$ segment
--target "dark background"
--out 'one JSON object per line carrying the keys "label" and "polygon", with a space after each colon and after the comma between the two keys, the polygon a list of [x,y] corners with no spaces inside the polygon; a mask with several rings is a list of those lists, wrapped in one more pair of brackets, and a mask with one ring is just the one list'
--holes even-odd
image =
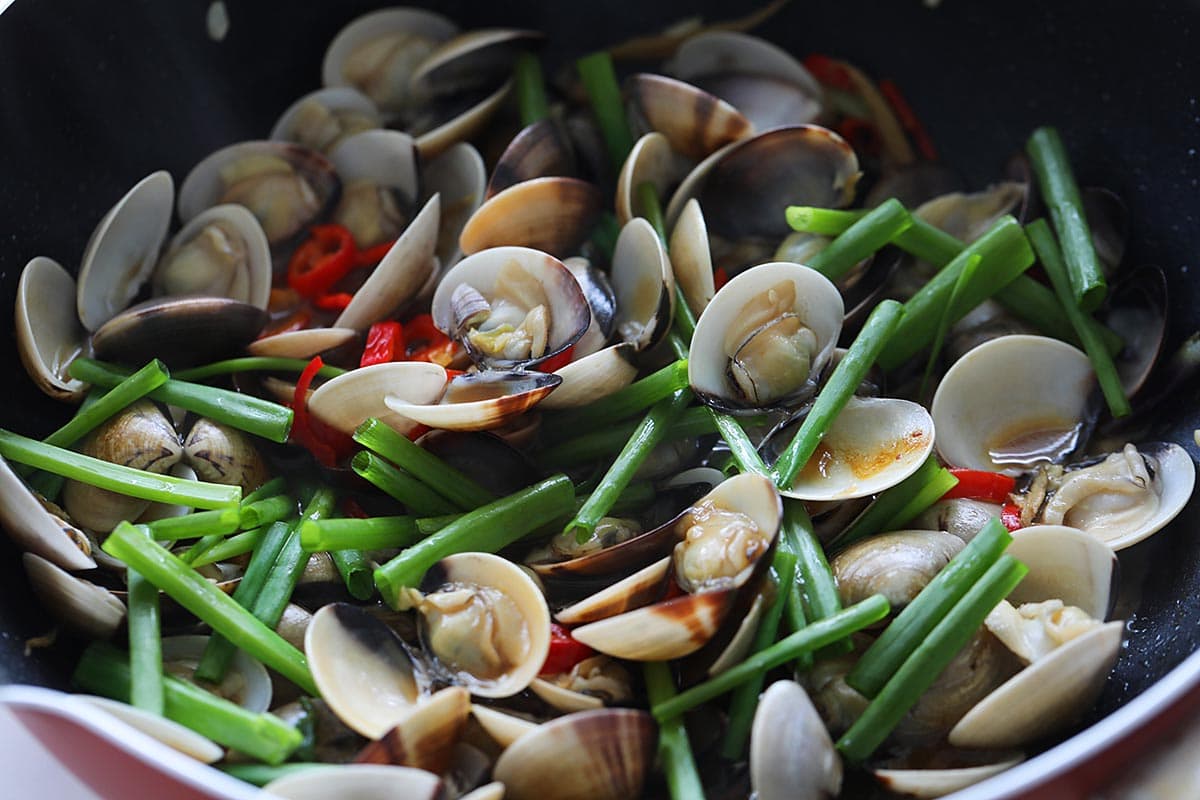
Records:
{"label": "dark background", "polygon": [[[1173,343],[1200,324],[1200,138],[1200,3],[1113,3],[947,0],[935,10],[910,0],[792,3],[757,32],[801,54],[816,50],[855,61],[871,75],[897,80],[948,162],[977,189],[998,176],[1005,160],[1037,125],[1056,124],[1064,136],[1081,183],[1107,186],[1127,201],[1133,234],[1128,261],[1162,265],[1170,279]],[[379,4],[364,2],[312,3],[228,1],[231,28],[224,42],[210,41],[204,25],[208,2],[20,0],[0,18],[0,332],[12,337],[12,299],[22,265],[35,255],[49,255],[74,270],[91,229],[103,214],[138,178],[164,167],[179,181],[202,156],[233,141],[265,137],[276,117],[294,98],[319,86],[321,57],[329,40],[346,22]],[[1123,605],[1135,605],[1126,648],[1101,704],[1100,714],[1135,695],[1197,648],[1200,637],[1200,543],[1195,534],[1200,511],[1195,502],[1170,530],[1122,554],[1127,573]],[[521,25],[553,32],[547,55],[553,62],[700,14],[713,19],[748,13],[749,5],[712,2],[517,2],[500,3],[443,2],[436,9],[468,26]],[[32,605],[14,547],[0,541],[0,682],[64,683],[65,658],[48,652],[26,660],[22,641],[52,627]],[[7,381],[0,405],[0,425],[40,435],[63,417],[27,380],[10,343],[0,349]],[[1190,434],[1200,421],[1192,391],[1179,393],[1158,420],[1165,434],[1197,453]]]}

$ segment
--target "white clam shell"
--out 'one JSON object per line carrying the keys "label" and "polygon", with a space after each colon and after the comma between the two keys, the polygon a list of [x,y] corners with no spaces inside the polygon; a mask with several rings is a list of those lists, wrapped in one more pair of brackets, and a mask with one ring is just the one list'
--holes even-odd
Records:
{"label": "white clam shell", "polygon": [[693,315],[699,318],[715,294],[714,271],[706,225],[698,201],[693,197],[684,206],[675,224],[670,237],[670,252],[674,276]]}
{"label": "white clam shell", "polygon": [[365,331],[373,324],[385,318],[399,306],[413,298],[436,269],[434,255],[437,241],[440,216],[440,198],[435,194],[406,228],[336,320],[333,326]]}
{"label": "white clam shell", "polygon": [[421,175],[427,195],[439,194],[441,198],[441,215],[436,253],[443,267],[453,266],[461,257],[459,239],[466,222],[482,204],[487,184],[487,170],[480,152],[469,143],[459,142],[422,166]]}
{"label": "white clam shell", "polygon": [[[272,682],[264,665],[239,649],[235,654],[224,679],[217,687],[215,693],[254,713],[265,713],[270,706],[273,693]],[[162,641],[162,656],[165,672],[190,680],[210,641],[208,636],[187,635],[164,637]],[[212,687],[206,686],[206,690],[213,691]]]}
{"label": "white clam shell", "polygon": [[990,453],[1014,438],[1049,430],[1067,435],[1082,418],[1095,377],[1086,354],[1059,340],[1039,336],[1012,335],[997,338],[973,348],[948,370],[934,396],[931,411],[938,432],[937,451],[944,461],[956,467],[1002,472],[1015,477],[1024,469],[1020,465],[997,463]]}
{"label": "white clam shell", "polygon": [[786,496],[809,501],[837,501],[874,495],[900,482],[915,472],[932,452],[934,444],[934,422],[923,406],[905,400],[885,398],[851,398],[832,422],[810,462],[797,476],[791,487],[781,492]]}
{"label": "white clam shell", "polygon": [[472,107],[432,129],[416,135],[416,143],[419,154],[425,159],[432,159],[443,153],[456,143],[472,138],[483,129],[487,122],[499,109],[512,89],[513,83],[511,78],[490,94],[484,97]]}
{"label": "white clam shell", "polygon": [[[459,376],[448,383],[440,402],[414,402],[395,395],[387,395],[383,402],[391,412],[413,422],[444,430],[469,431],[489,430],[505,426],[536,405],[563,381],[558,375],[524,371],[506,372],[490,370]],[[468,397],[483,395],[484,399],[472,400],[453,399],[461,394]]]}
{"label": "white clam shell", "polygon": [[598,697],[571,690],[541,678],[537,678],[531,682],[529,687],[530,691],[555,709],[568,713],[600,708],[604,707],[604,702]]}
{"label": "white clam shell", "polygon": [[33,553],[66,570],[83,570],[95,568],[96,562],[76,544],[64,521],[51,514],[37,499],[12,469],[6,460],[0,457],[0,524],[18,546]]}
{"label": "white clam shell", "polygon": [[271,130],[269,138],[276,141],[299,141],[295,129],[305,104],[315,102],[332,112],[343,111],[353,112],[373,120],[377,126],[382,124],[379,112],[371,100],[356,89],[346,86],[339,86],[320,89],[305,95],[297,100],[283,112]]}
{"label": "white clam shell", "polygon": [[620,170],[616,190],[616,213],[618,222],[623,226],[633,218],[646,215],[639,197],[639,187],[646,181],[654,186],[656,195],[660,198],[668,197],[668,192],[687,172],[690,165],[674,152],[667,137],[661,133],[653,131],[644,135],[636,141]]}
{"label": "white clam shell", "polygon": [[346,344],[358,337],[358,332],[350,328],[313,328],[286,332],[263,337],[252,342],[245,348],[251,356],[268,356],[306,359],[323,352]]}
{"label": "white clam shell", "polygon": [[269,301],[272,279],[272,261],[269,243],[262,227],[252,213],[242,206],[233,204],[223,204],[207,209],[191,219],[171,240],[167,249],[167,255],[188,242],[210,224],[217,222],[224,222],[240,235],[246,249],[247,267],[245,278],[236,282],[241,290],[229,297],[266,310]]}
{"label": "white clam shell", "polygon": [[49,258],[39,256],[28,262],[19,278],[15,308],[16,341],[20,358],[28,374],[43,392],[57,400],[80,401],[88,385],[70,377],[67,372],[70,362],[85,351],[86,332],[80,324],[75,307],[68,300],[76,295],[76,281],[61,265]]}
{"label": "white clam shell", "polygon": [[126,606],[107,589],[70,573],[34,553],[27,552],[22,555],[22,562],[36,597],[51,614],[70,628],[94,639],[107,639],[113,635],[126,617]]}
{"label": "white clam shell", "polygon": [[619,390],[632,383],[637,374],[637,368],[629,358],[633,349],[629,343],[621,343],[585,356],[558,369],[553,373],[562,379],[562,384],[541,402],[542,409],[560,409],[584,406]]}
{"label": "white clam shell", "polygon": [[669,330],[674,315],[675,293],[674,275],[663,244],[655,230],[645,218],[635,217],[622,227],[614,251],[610,278],[617,302],[616,315],[616,329],[618,336],[634,345],[640,351],[648,349],[661,340]]}
{"label": "white clam shell", "polygon": [[434,403],[444,390],[447,378],[445,369],[439,365],[425,362],[388,362],[355,369],[328,381],[315,390],[309,398],[309,410],[323,421],[349,436],[366,419],[376,417],[403,434],[409,431],[417,424],[410,419],[392,412],[385,399],[394,396],[416,404]]}
{"label": "white clam shell", "polygon": [[944,769],[875,769],[873,774],[882,786],[890,792],[918,798],[938,798],[966,788],[1002,772],[1020,763],[1022,759],[1018,758],[980,766]]}
{"label": "white clam shell", "polygon": [[224,749],[212,741],[188,728],[165,717],[147,712],[125,703],[103,697],[87,695],[76,695],[81,699],[111,714],[131,726],[182,753],[205,763],[214,763],[222,758],[225,753]]}
{"label": "white clam shell", "polygon": [[1062,645],[1022,670],[991,693],[964,715],[949,733],[949,743],[955,746],[973,748],[1001,748],[1018,747],[1052,733],[1074,721],[1098,696],[1120,652],[1125,622],[1118,621],[1105,624]]}
{"label": "white clam shell", "polygon": [[369,764],[341,764],[316,767],[277,778],[262,788],[265,795],[293,800],[324,800],[334,797],[362,800],[434,800],[441,796],[442,782],[437,776],[429,772],[411,767]]}
{"label": "white clam shell", "polygon": [[490,707],[476,704],[471,707],[471,713],[482,728],[499,745],[503,748],[507,747],[531,731],[537,730],[538,724],[517,716],[499,711]]}
{"label": "white clam shell", "polygon": [[1016,530],[1007,552],[1030,568],[1029,572],[1007,599],[1014,605],[1056,599],[1081,609],[1094,619],[1105,620],[1109,615],[1116,596],[1117,559],[1113,549],[1093,536],[1067,526],[1039,525]]}
{"label": "white clam shell", "polygon": [[667,72],[688,81],[721,73],[739,73],[764,75],[797,84],[814,96],[821,96],[822,90],[815,78],[794,56],[778,46],[758,37],[734,31],[711,31],[692,37],[684,42],[665,66]]}
{"label": "white clam shell", "polygon": [[77,311],[83,326],[91,332],[124,309],[138,293],[154,268],[171,219],[174,185],[168,172],[158,171],[141,180],[122,197],[104,217],[93,232],[84,253],[80,266],[77,294]]}
{"label": "white clam shell", "polygon": [[844,308],[840,293],[828,279],[811,268],[791,262],[768,262],[751,268],[731,279],[711,301],[697,321],[688,367],[690,385],[698,395],[722,405],[745,407],[736,398],[725,374],[729,359],[725,354],[725,342],[729,329],[741,322],[746,305],[782,282],[790,282],[795,288],[795,300],[791,310],[816,337],[816,347],[811,359],[810,381],[814,381],[833,353],[841,330]]}
{"label": "white clam shell", "polygon": [[841,788],[842,765],[824,724],[804,689],[795,681],[773,682],[761,696],[751,729],[750,752],[751,783],[759,800],[819,800],[837,795]]}
{"label": "white clam shell", "polygon": [[361,180],[368,180],[395,190],[409,203],[415,202],[419,189],[415,141],[412,137],[399,131],[380,129],[360,132],[344,139],[330,151],[329,158],[343,183]]}

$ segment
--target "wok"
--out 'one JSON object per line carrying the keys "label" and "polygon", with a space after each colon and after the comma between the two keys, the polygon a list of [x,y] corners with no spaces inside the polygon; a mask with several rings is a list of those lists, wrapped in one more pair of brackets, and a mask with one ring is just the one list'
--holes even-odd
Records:
{"label": "wok", "polygon": [[[1062,132],[1082,183],[1108,186],[1128,204],[1132,235],[1127,261],[1162,265],[1171,284],[1169,350],[1200,324],[1200,99],[1200,4],[1192,0],[1115,5],[1017,0],[1002,3],[949,0],[934,10],[912,0],[878,3],[844,0],[837,3],[791,3],[757,31],[797,53],[819,51],[847,58],[900,85],[949,164],[978,189],[994,178],[1036,125],[1053,124]],[[232,27],[220,43],[206,33],[204,2],[20,0],[0,17],[0,268],[2,329],[12,332],[12,299],[22,266],[34,255],[49,255],[74,269],[92,227],[107,208],[140,177],[162,167],[179,179],[204,155],[230,142],[262,137],[288,102],[319,85],[319,63],[327,42],[343,24],[379,4],[363,0],[321,4],[226,0]],[[1011,797],[1101,752],[1177,703],[1200,679],[1200,514],[1195,499],[1170,529],[1123,553],[1122,607],[1129,609],[1127,645],[1097,707],[1073,738],[970,792],[971,797]],[[466,26],[522,25],[550,32],[547,58],[560,61],[696,14],[719,19],[748,12],[748,7],[713,2],[541,3],[530,0],[484,3],[444,0],[436,8]],[[23,641],[46,632],[50,624],[33,603],[14,546],[0,538],[0,681],[65,688],[74,655],[68,644],[24,656]],[[11,343],[0,349],[7,384],[0,425],[42,436],[64,417],[26,378]],[[1191,437],[1200,415],[1191,390],[1178,392],[1155,419],[1159,433],[1197,453]]]}

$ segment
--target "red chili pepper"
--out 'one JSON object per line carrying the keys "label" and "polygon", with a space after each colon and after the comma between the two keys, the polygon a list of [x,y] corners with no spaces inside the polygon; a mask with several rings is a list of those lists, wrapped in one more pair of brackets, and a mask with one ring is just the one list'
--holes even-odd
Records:
{"label": "red chili pepper", "polygon": [[353,295],[346,292],[320,294],[312,300],[314,306],[320,309],[330,311],[343,311],[353,301]]}
{"label": "red chili pepper", "polygon": [[416,424],[406,435],[409,440],[414,442],[426,433],[433,429],[425,424]]}
{"label": "red chili pepper", "polygon": [[878,88],[894,111],[902,126],[910,135],[923,158],[929,161],[938,161],[938,156],[932,140],[923,125],[894,82],[887,79],[878,82]]}
{"label": "red chili pepper", "polygon": [[727,271],[724,267],[717,267],[714,271],[714,289],[718,291],[728,282],[729,278]]}
{"label": "red chili pepper", "polygon": [[373,266],[382,261],[384,257],[394,245],[396,240],[391,240],[356,252],[355,261],[355,266]]}
{"label": "red chili pepper", "polygon": [[569,629],[556,623],[551,623],[550,647],[546,660],[541,669],[539,675],[555,675],[568,672],[578,663],[594,654],[591,648],[575,640],[571,635]]}
{"label": "red chili pepper", "polygon": [[1020,507],[1012,503],[1006,503],[1001,510],[1001,520],[1008,531],[1013,532],[1018,530],[1024,527],[1021,516],[1021,511]]}
{"label": "red chili pepper", "polygon": [[310,361],[298,379],[293,395],[292,406],[294,417],[290,438],[310,451],[323,466],[332,467],[356,449],[353,440],[311,415],[307,408],[307,395],[312,382],[318,372],[324,365],[322,360],[318,355]]}
{"label": "red chili pepper", "polygon": [[958,479],[958,483],[944,495],[942,499],[965,498],[1003,504],[1015,487],[1015,479],[999,473],[981,470],[965,469],[951,469],[950,473]]}
{"label": "red chili pepper", "polygon": [[363,353],[360,362],[360,366],[366,366],[394,361],[405,356],[405,339],[402,325],[397,321],[385,321],[373,324],[369,329]]}
{"label": "red chili pepper", "polygon": [[415,361],[425,361],[445,366],[453,362],[457,354],[458,345],[434,325],[431,315],[423,314],[414,317],[403,325],[408,348],[407,359]]}
{"label": "red chili pepper", "polygon": [[343,226],[330,224],[314,226],[310,232],[310,237],[297,248],[288,264],[288,284],[302,295],[312,298],[328,293],[335,284],[347,275],[354,266],[357,253],[351,233]]}
{"label": "red chili pepper", "polygon": [[546,359],[533,367],[536,370],[545,373],[553,373],[570,363],[573,357],[574,345],[572,345],[561,352],[551,357]]}
{"label": "red chili pepper", "polygon": [[856,152],[874,155],[879,153],[881,149],[881,142],[877,130],[871,122],[855,117],[846,117],[837,124],[836,130],[851,146]]}
{"label": "red chili pepper", "polygon": [[345,516],[360,519],[364,519],[370,516],[354,498],[347,497],[342,502],[342,511]]}
{"label": "red chili pepper", "polygon": [[853,91],[853,83],[849,72],[840,62],[825,55],[817,53],[813,53],[804,58],[802,63],[807,70],[812,73],[818,82],[831,87],[847,91]]}

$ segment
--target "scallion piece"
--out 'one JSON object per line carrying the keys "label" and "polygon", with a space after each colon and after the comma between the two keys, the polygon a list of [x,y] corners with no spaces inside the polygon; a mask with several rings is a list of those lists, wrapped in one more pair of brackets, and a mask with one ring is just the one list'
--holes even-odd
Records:
{"label": "scallion piece", "polygon": [[343,580],[350,595],[361,601],[369,600],[375,593],[376,589],[373,576],[373,567],[362,551],[356,549],[330,550],[330,557]]}
{"label": "scallion piece", "polygon": [[193,614],[267,666],[275,670],[313,696],[319,695],[308,669],[304,655],[213,584],[146,536],[144,530],[127,523],[120,523],[101,546],[105,551],[135,570]]}
{"label": "scallion piece", "polygon": [[[659,722],[658,755],[673,800],[693,800],[704,797],[703,786],[697,769],[684,724],[680,717]],[[678,695],[669,664],[662,662],[647,662],[642,666],[649,702],[653,705],[667,702]]]}
{"label": "scallion piece", "polygon": [[[168,675],[164,680],[164,716],[220,744],[270,764],[281,764],[300,746],[303,737],[299,731],[272,714],[251,712],[206,690]],[[85,691],[128,702],[130,695],[130,672],[126,656],[107,643],[94,643],[86,649],[73,675],[73,682]]]}
{"label": "scallion piece", "polygon": [[74,480],[129,496],[159,502],[186,505],[206,509],[215,509],[238,505],[241,497],[241,487],[188,480],[153,473],[123,466],[50,445],[0,429],[0,455],[11,461],[24,464]]}
{"label": "scallion piece", "polygon": [[1062,139],[1054,127],[1043,127],[1034,131],[1027,143],[1026,150],[1056,232],[1062,244],[1065,267],[1075,305],[1086,312],[1095,311],[1103,302],[1107,288],[1095,251],[1090,231],[1079,192]]}
{"label": "scallion piece", "polygon": [[399,594],[404,587],[417,587],[426,571],[445,556],[468,550],[494,553],[531,532],[572,512],[574,508],[574,487],[566,475],[556,475],[506,497],[464,514],[434,534],[410,547],[374,571],[375,582],[387,603],[394,608],[398,605]]}
{"label": "scallion piece", "polygon": [[227,508],[195,512],[183,515],[156,519],[145,524],[156,541],[173,541],[212,535],[219,537],[225,536],[239,530],[240,524],[239,509]]}
{"label": "scallion piece", "polygon": [[105,421],[164,384],[170,376],[164,364],[156,358],[89,403],[85,404],[73,418],[43,440],[47,444],[69,448]]}
{"label": "scallion piece", "polygon": [[632,383],[620,390],[583,407],[546,415],[542,431],[543,439],[551,441],[577,435],[579,431],[595,431],[643,412],[680,390],[689,387],[687,360],[678,360],[657,371]]}
{"label": "scallion piece", "polygon": [[927,484],[921,487],[917,494],[913,497],[890,518],[884,523],[883,531],[897,530],[903,528],[921,513],[937,502],[948,492],[957,485],[958,479],[947,468],[941,468],[936,471]]}
{"label": "scallion piece", "polygon": [[981,257],[977,254],[968,258],[955,282],[948,301],[942,312],[930,350],[925,369],[918,392],[918,397],[925,398],[928,384],[941,353],[946,335],[950,328],[952,312],[961,299],[974,276]]}
{"label": "scallion piece", "polygon": [[362,519],[342,518],[306,521],[299,528],[301,546],[307,552],[333,551],[349,549],[374,550],[407,547],[425,536],[418,528],[416,518],[409,516],[389,516]]}
{"label": "scallion piece", "polygon": [[365,421],[355,430],[353,437],[355,441],[386,459],[424,483],[464,512],[496,500],[495,494],[482,486],[470,477],[377,419],[372,418]]}
{"label": "scallion piece", "polygon": [[1010,216],[1003,216],[976,241],[967,247],[904,304],[905,315],[877,361],[884,370],[893,370],[929,344],[933,338],[960,274],[972,257],[978,255],[982,259],[975,279],[965,290],[960,302],[952,310],[951,324],[1010,283],[1033,263],[1033,253],[1020,225]]}
{"label": "scallion piece", "polygon": [[936,456],[930,455],[915,472],[899,483],[881,492],[850,524],[840,535],[833,540],[833,546],[839,550],[863,538],[883,531],[886,524],[895,517],[920,493],[921,489],[931,482],[941,469]]}
{"label": "scallion piece", "polygon": [[616,500],[653,449],[664,437],[666,431],[692,399],[690,389],[676,391],[670,398],[659,402],[645,417],[606,473],[601,483],[566,526],[564,532],[574,531],[581,542],[591,535],[600,519],[607,515]]}
{"label": "scallion piece", "polygon": [[239,511],[240,515],[240,528],[249,529],[263,527],[296,514],[297,510],[296,503],[290,496],[278,494],[271,497],[262,498],[251,503],[242,503]]}
{"label": "scallion piece", "polygon": [[622,97],[611,58],[607,52],[597,52],[577,60],[576,66],[609,153],[610,161],[615,171],[620,169],[633,146],[633,140],[626,118]]}
{"label": "scallion piece", "polygon": [[260,541],[265,529],[258,528],[236,534],[227,538],[218,536],[211,540],[206,537],[200,540],[180,558],[183,562],[195,568],[232,559],[254,550]]}
{"label": "scallion piece", "polygon": [[[560,469],[581,465],[612,456],[622,449],[641,423],[625,423],[619,425],[609,426],[544,449],[538,453],[539,462]],[[693,438],[718,432],[713,419],[705,408],[687,408],[669,425],[663,436],[663,441]]]}
{"label": "scallion piece", "polygon": [[[292,409],[269,401],[232,391],[174,379],[170,379],[149,394],[150,398],[172,405],[278,443],[286,442],[293,418]],[[130,375],[128,370],[87,358],[76,358],[68,368],[72,377],[101,387],[114,388]]]}
{"label": "scallion piece", "polygon": [[550,113],[545,88],[545,83],[541,63],[537,56],[529,52],[521,52],[514,63],[514,90],[517,100],[522,126],[527,127],[545,119]]}
{"label": "scallion piece", "polygon": [[831,280],[835,281],[845,276],[855,265],[879,251],[897,236],[912,226],[912,218],[899,201],[891,198],[870,211],[842,233],[822,250],[808,259],[808,265]]}
{"label": "scallion piece", "polygon": [[741,663],[726,670],[715,677],[689,689],[668,700],[653,705],[651,711],[654,717],[661,722],[675,718],[697,706],[729,691],[754,677],[794,659],[802,653],[811,653],[825,646],[842,640],[887,616],[890,607],[883,595],[874,595],[826,619],[814,622],[765,649],[749,656]]}
{"label": "scallion piece", "polygon": [[803,586],[808,611],[807,616],[810,624],[836,615],[842,608],[835,580],[822,547],[815,535],[811,520],[802,502],[785,500],[780,546],[795,555],[797,562],[797,578]]}
{"label": "scallion piece", "polygon": [[364,450],[357,453],[351,460],[351,468],[359,475],[407,507],[411,512],[423,516],[434,516],[456,512],[454,505],[423,483],[404,471],[394,466],[371,451]]}
{"label": "scallion piece", "polygon": [[861,716],[837,742],[838,749],[850,763],[859,763],[868,758],[890,733],[903,716],[932,684],[958,652],[969,642],[992,609],[1016,586],[1028,571],[1025,566],[1008,555],[1003,555],[932,630],[887,682]]}
{"label": "scallion piece", "polygon": [[336,499],[331,489],[319,488],[314,493],[306,506],[299,522],[293,523],[257,598],[253,605],[253,615],[267,626],[274,628],[278,623],[310,558],[300,545],[298,528],[304,521],[317,520],[327,517],[334,510]]}
{"label": "scallion piece", "polygon": [[451,514],[432,517],[416,518],[416,524],[417,528],[422,538],[429,535],[436,533],[462,517],[464,514]]}
{"label": "scallion piece", "polygon": [[875,697],[896,671],[949,612],[999,559],[1013,538],[998,519],[993,518],[979,532],[922,590],[870,646],[847,677],[848,684],[869,698]]}
{"label": "scallion piece", "polygon": [[1073,301],[1067,266],[1063,260],[1063,254],[1057,245],[1048,225],[1039,219],[1027,226],[1027,233],[1037,253],[1040,262],[1066,312],[1067,317],[1084,346],[1111,414],[1115,417],[1129,416],[1132,408],[1122,385],[1119,373],[1104,344],[1097,335],[1091,319],[1083,309]]}
{"label": "scallion piece", "polygon": [[130,705],[160,716],[163,712],[164,697],[160,606],[158,588],[133,569],[127,569],[127,612],[126,619],[128,631],[130,676]]}
{"label": "scallion piece", "polygon": [[645,181],[636,186],[636,196],[641,207],[642,215],[655,230],[665,248],[668,242],[668,235],[662,208],[656,187],[653,182]]}
{"label": "scallion piece", "polygon": [[829,426],[861,383],[867,372],[894,337],[906,314],[902,305],[892,300],[884,300],[875,307],[849,349],[818,394],[811,409],[794,436],[775,464],[773,470],[776,485],[784,489],[791,487],[797,475],[815,451]]}
{"label": "scallion piece", "polygon": [[738,420],[730,415],[708,408],[708,412],[722,437],[730,448],[732,454],[741,471],[772,477],[770,469],[765,465],[752,442],[747,435]]}
{"label": "scallion piece", "polygon": [[[176,371],[173,376],[180,381],[199,381],[216,376],[251,371],[264,371],[300,374],[308,367],[309,361],[304,359],[258,356],[248,356],[220,361]],[[344,374],[347,370],[331,365],[323,365],[315,374],[320,377],[330,379]]]}

